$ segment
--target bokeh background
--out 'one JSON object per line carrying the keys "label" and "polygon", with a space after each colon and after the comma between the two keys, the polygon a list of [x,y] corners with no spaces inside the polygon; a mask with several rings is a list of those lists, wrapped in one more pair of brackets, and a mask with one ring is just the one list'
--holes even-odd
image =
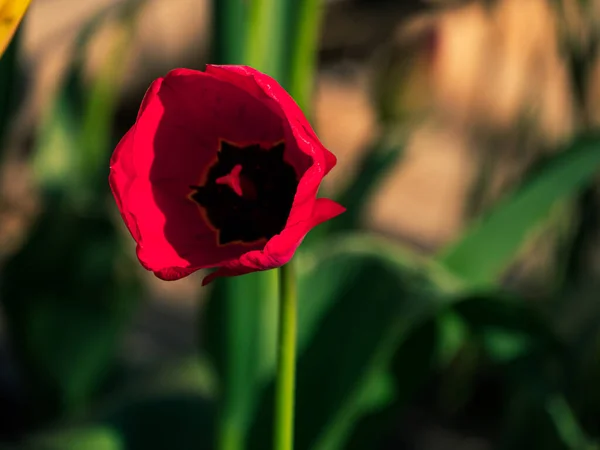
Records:
{"label": "bokeh background", "polygon": [[[305,109],[324,144],[338,157],[338,165],[324,183],[323,192],[348,206],[347,214],[309,235],[296,261],[301,280],[301,303],[297,435],[297,450],[361,449],[472,450],[503,449],[600,449],[600,195],[596,168],[600,168],[600,67],[599,62],[600,2],[593,0],[332,0],[319,3],[320,25],[314,53],[314,87]],[[0,171],[0,300],[2,304],[0,375],[0,448],[69,450],[206,449],[233,450],[270,448],[269,412],[274,354],[274,310],[257,277],[199,288],[203,272],[169,284],[144,271],[135,260],[133,243],[121,222],[106,182],[110,152],[132,123],[149,82],[176,67],[202,68],[210,62],[245,63],[226,59],[218,51],[223,0],[34,0],[9,50],[0,61]],[[263,61],[278,57],[264,49]]]}

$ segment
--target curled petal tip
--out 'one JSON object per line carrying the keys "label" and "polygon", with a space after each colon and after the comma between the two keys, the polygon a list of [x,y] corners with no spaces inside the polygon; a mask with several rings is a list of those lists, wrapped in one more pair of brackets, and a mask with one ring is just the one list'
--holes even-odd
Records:
{"label": "curled petal tip", "polygon": [[320,198],[316,199],[311,220],[313,225],[317,225],[333,218],[345,212],[346,208],[338,203],[330,199],[326,198]]}

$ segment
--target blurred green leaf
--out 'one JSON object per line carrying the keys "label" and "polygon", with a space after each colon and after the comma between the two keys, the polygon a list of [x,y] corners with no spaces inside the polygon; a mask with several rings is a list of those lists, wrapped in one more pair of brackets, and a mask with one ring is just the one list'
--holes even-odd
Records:
{"label": "blurred green leaf", "polygon": [[498,448],[510,450],[525,450],[533,448],[542,448],[552,450],[596,450],[600,447],[597,441],[587,434],[582,426],[581,417],[568,401],[563,393],[546,384],[542,372],[535,372],[537,379],[517,380],[512,391],[508,393],[509,399],[506,417],[502,424],[503,428]]}
{"label": "blurred green leaf", "polygon": [[[98,169],[105,166],[111,152],[113,143],[112,130],[113,120],[121,90],[122,81],[125,74],[126,62],[129,48],[128,44],[132,38],[136,8],[131,7],[124,10],[123,16],[112,34],[109,50],[106,58],[85,96],[84,107],[81,126],[78,136],[79,154],[81,158],[78,167],[79,171],[84,179],[83,185],[91,184],[92,189],[96,191],[106,183],[106,172]],[[138,6],[143,3],[138,2],[133,5]]]}
{"label": "blurred green leaf", "polygon": [[600,448],[600,444],[591,441],[581,427],[573,410],[562,395],[554,395],[546,402],[546,408],[562,440],[570,450],[596,450]]}
{"label": "blurred green leaf", "polygon": [[559,350],[561,343],[545,317],[539,311],[522,299],[496,294],[477,295],[463,299],[453,305],[453,310],[466,324],[473,333],[480,338],[488,358],[495,363],[506,363],[520,357],[529,356],[534,352],[548,348],[550,351]]}
{"label": "blurred green leaf", "polygon": [[78,150],[77,137],[80,131],[83,105],[83,89],[81,75],[81,67],[73,65],[70,69],[66,79],[51,107],[49,112],[43,120],[37,138],[37,146],[33,160],[35,178],[44,190],[54,192],[63,192],[71,196],[77,196],[80,190],[77,159]]}
{"label": "blurred green leaf", "polygon": [[545,401],[546,393],[532,385],[520,385],[507,393],[507,404],[498,439],[497,448],[504,450],[529,450],[533,448],[542,448],[546,450],[569,450],[561,440],[552,421],[546,409]]}
{"label": "blurred green leaf", "polygon": [[564,388],[571,362],[571,358],[562,339],[552,327],[551,319],[538,304],[525,299],[493,292],[469,296],[454,304],[451,309],[467,324],[471,338],[466,342],[480,349],[481,357],[478,365],[494,372],[501,379],[506,411],[501,421],[502,431],[497,441],[498,447],[513,450],[537,448],[562,450],[568,448],[580,448],[566,446],[560,441],[558,431],[547,409],[547,402],[560,390]]}
{"label": "blurred green leaf", "polygon": [[214,31],[213,42],[213,60],[218,64],[240,64],[244,62],[245,39],[242,38],[245,34],[247,23],[247,2],[244,0],[213,0],[212,4],[213,12]]}
{"label": "blurred green leaf", "polygon": [[[108,7],[87,23],[77,38],[73,61],[50,109],[43,122],[38,135],[38,145],[33,160],[36,177],[44,189],[66,194],[71,201],[85,207],[95,208],[106,192],[107,161],[113,146],[112,124],[120,93],[128,48],[127,44],[134,29],[134,20],[137,10],[145,3],[140,0],[127,0],[116,7]],[[118,21],[109,39],[106,57],[99,71],[95,74],[89,86],[83,81],[83,71],[89,40],[110,15],[117,8]]]}
{"label": "blurred green leaf", "polygon": [[30,440],[23,444],[19,449],[26,450],[127,450],[120,436],[116,431],[106,427],[97,426],[93,427],[61,431],[50,435]]}
{"label": "blurred green leaf", "polygon": [[256,401],[261,388],[273,373],[276,355],[277,307],[277,271],[273,270],[268,272],[256,273],[234,278],[217,280],[208,300],[208,304],[203,321],[203,326],[207,351],[211,358],[221,382],[220,439],[230,442],[225,448],[240,448],[255,409]]}
{"label": "blurred green leaf", "polygon": [[[386,369],[396,351],[412,330],[435,312],[445,299],[431,284],[418,259],[394,250],[393,244],[386,240],[360,236],[354,236],[328,243],[326,252],[301,259],[299,263],[307,268],[300,279],[299,322],[299,355],[297,376],[296,443],[297,448],[314,448],[321,449],[338,448],[349,435],[355,422],[365,413],[381,407],[391,400],[393,390],[386,387]],[[250,437],[250,448],[263,449],[270,436],[273,391],[271,386],[262,400],[261,408]]]}
{"label": "blurred green leaf", "polygon": [[378,448],[386,437],[386,432],[393,432],[399,416],[405,409],[416,393],[430,380],[435,363],[436,350],[440,343],[439,330],[436,326],[434,317],[415,327],[400,345],[393,358],[390,369],[390,374],[386,378],[393,391],[388,396],[373,404],[370,410],[366,408],[360,410],[362,416],[357,416],[357,420],[351,430],[351,436],[346,443],[342,440],[335,444],[324,448],[343,448],[349,450],[361,450],[367,448]]}
{"label": "blurred green leaf", "polygon": [[66,429],[47,433],[28,440],[22,448],[26,450],[131,450],[188,450],[192,449],[207,450],[213,449],[214,409],[213,404],[196,392],[186,391],[164,394],[156,391],[150,395],[138,398],[131,398],[127,402],[117,405],[101,417],[86,425],[72,426]]}
{"label": "blurred green leaf", "polygon": [[209,450],[214,448],[215,416],[215,396],[214,375],[208,361],[203,358],[193,357],[167,366],[151,368],[146,377],[136,376],[118,392],[112,396],[109,403],[100,412],[95,414],[94,423],[109,426],[120,434],[127,450],[178,450],[199,449]]}
{"label": "blurred green leaf", "polygon": [[289,65],[289,37],[286,32],[287,28],[286,19],[288,15],[287,11],[290,6],[291,0],[255,0],[248,3],[247,32],[245,39],[244,63],[249,65],[271,76],[284,86],[288,84],[288,78],[287,73]]}
{"label": "blurred green leaf", "polygon": [[208,450],[214,448],[212,434],[214,427],[214,414],[212,405],[201,397],[187,393],[172,395],[161,398],[144,400],[127,406],[106,420],[119,430],[125,441],[127,450],[186,450],[193,449]]}
{"label": "blurred green leaf", "polygon": [[136,0],[119,4],[119,21],[111,39],[106,63],[92,82],[89,93],[82,82],[81,69],[89,38],[105,20],[108,9],[92,19],[84,28],[77,40],[74,63],[38,136],[38,148],[33,162],[41,186],[44,209],[23,249],[7,263],[0,288],[7,318],[7,328],[19,362],[26,377],[31,396],[31,409],[39,421],[62,415],[71,416],[81,411],[101,388],[110,372],[120,338],[134,310],[139,292],[139,285],[120,246],[120,237],[110,219],[106,202],[109,192],[106,179],[108,157],[111,149],[111,125],[119,92],[120,75],[124,66],[124,44],[132,29],[131,19],[136,7],[143,3]]}
{"label": "blurred green leaf", "polygon": [[242,0],[221,0],[213,2],[214,34],[213,60],[220,64],[247,64],[272,76],[287,89],[307,115],[312,87],[318,43],[320,21],[323,5],[317,0],[257,0],[250,2]]}
{"label": "blurred green leaf", "polygon": [[214,374],[206,359],[194,356],[177,361],[146,368],[141,372],[135,371],[126,373],[108,396],[98,403],[85,415],[27,439],[23,448],[37,450],[91,449],[154,450],[170,449],[177,450],[200,449],[212,449],[215,420],[214,400],[215,396]]}
{"label": "blurred green leaf", "polygon": [[486,331],[482,338],[484,346],[488,354],[494,361],[501,362],[509,361],[526,354],[530,351],[533,344],[531,337],[524,334],[507,331],[500,329],[492,329]]}
{"label": "blurred green leaf", "polygon": [[[348,401],[347,406],[342,410],[337,418],[332,424],[326,435],[319,440],[318,444],[313,447],[315,450],[338,449],[344,448],[345,442],[354,442],[354,439],[349,441],[349,438],[354,431],[355,425],[364,416],[372,412],[377,412],[392,402],[395,394],[396,385],[393,376],[386,372],[375,372],[369,377],[365,381],[360,390],[352,399]],[[377,428],[382,429],[381,424]],[[373,441],[369,442],[372,446]]]}
{"label": "blurred green leaf", "polygon": [[[218,391],[218,386],[214,369],[206,357],[202,356],[201,357],[193,356],[195,357],[184,360],[172,365],[166,365],[161,362],[160,367],[153,371],[153,377],[145,388],[151,393],[153,387],[157,386],[164,391],[170,389],[181,389],[183,388],[197,391],[208,399],[214,399]],[[135,383],[139,386],[139,381],[136,377]]]}
{"label": "blurred green leaf", "polygon": [[596,389],[597,381],[600,376],[600,302],[598,302],[598,294],[600,287],[600,279],[588,279],[585,283],[580,283],[576,288],[572,287],[566,291],[562,302],[552,309],[552,322],[563,336],[568,346],[568,353],[570,357],[568,374],[569,398],[576,406],[577,410],[593,417],[596,411],[600,411],[600,390]]}
{"label": "blurred green leaf", "polygon": [[530,175],[526,183],[471,226],[464,236],[444,250],[438,258],[441,264],[471,287],[483,287],[493,285],[501,274],[514,259],[528,235],[547,217],[552,207],[559,201],[573,195],[593,178],[600,166],[600,138],[596,136],[585,136],[577,139],[564,150],[552,158],[535,173]]}
{"label": "blurred green leaf", "polygon": [[444,292],[451,296],[456,292],[457,286],[454,280],[443,269],[430,262],[427,258],[417,254],[393,241],[365,233],[347,233],[325,243],[313,246],[308,250],[297,255],[300,280],[300,293],[298,327],[298,350],[300,354],[312,338],[323,315],[334,305],[339,290],[345,281],[359,275],[362,269],[360,265],[344,265],[344,270],[318,271],[319,265],[329,257],[350,257],[354,259],[369,258],[383,261],[393,267],[397,267],[400,273],[411,273],[433,292]]}
{"label": "blurred green leaf", "polygon": [[46,209],[36,224],[29,239],[23,249],[9,260],[4,268],[0,294],[6,316],[8,333],[32,395],[33,411],[42,419],[58,414],[78,412],[101,386],[107,376],[119,342],[119,338],[133,311],[138,293],[138,284],[133,273],[126,265],[118,266],[124,259],[115,231],[110,221],[103,217],[81,217],[56,198],[47,200]]}
{"label": "blurred green leaf", "polygon": [[111,389],[95,406],[94,410],[96,416],[104,417],[112,411],[119,408],[123,405],[140,399],[152,397],[158,393],[162,395],[190,392],[201,396],[208,401],[213,401],[218,397],[219,389],[218,382],[214,368],[206,356],[194,354],[174,361],[160,361],[135,370],[122,372],[119,376],[114,378]]}
{"label": "blurred green leaf", "polygon": [[467,341],[469,337],[467,327],[464,320],[458,315],[452,311],[448,310],[441,313],[436,317],[436,325],[439,333],[438,364],[441,367],[445,367],[453,361]]}
{"label": "blurred green leaf", "polygon": [[287,24],[285,25],[290,43],[290,49],[287,53],[288,60],[286,65],[289,69],[288,81],[288,90],[303,111],[310,117],[312,113],[311,109],[314,79],[320,47],[320,32],[325,6],[321,0],[289,0],[287,11]]}

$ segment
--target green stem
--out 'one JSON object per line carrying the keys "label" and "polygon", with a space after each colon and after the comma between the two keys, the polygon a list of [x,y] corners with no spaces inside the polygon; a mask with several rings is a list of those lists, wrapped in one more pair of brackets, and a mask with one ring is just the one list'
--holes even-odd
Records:
{"label": "green stem", "polygon": [[274,450],[293,450],[293,443],[294,402],[295,388],[295,368],[297,324],[297,297],[295,273],[291,262],[279,269],[280,277],[280,294],[278,356],[275,407],[274,444]]}

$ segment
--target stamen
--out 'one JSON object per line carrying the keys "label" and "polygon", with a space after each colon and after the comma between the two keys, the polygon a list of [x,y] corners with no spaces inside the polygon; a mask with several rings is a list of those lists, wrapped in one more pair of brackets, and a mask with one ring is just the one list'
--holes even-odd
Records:
{"label": "stamen", "polygon": [[215,180],[216,184],[226,185],[230,187],[238,196],[242,197],[243,195],[240,178],[240,174],[242,170],[242,165],[238,164],[233,167],[233,168],[230,174],[220,177]]}

